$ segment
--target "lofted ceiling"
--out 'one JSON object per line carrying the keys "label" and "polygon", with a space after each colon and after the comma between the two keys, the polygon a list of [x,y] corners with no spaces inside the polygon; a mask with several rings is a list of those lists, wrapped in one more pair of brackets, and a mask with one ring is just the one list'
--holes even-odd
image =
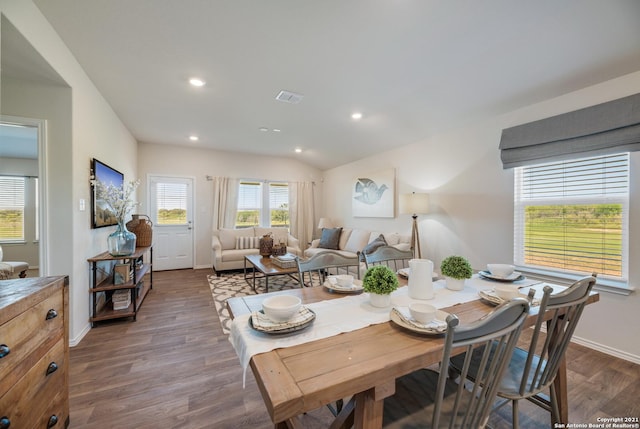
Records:
{"label": "lofted ceiling", "polygon": [[[530,2],[507,0],[267,0],[34,0],[111,106],[138,141],[297,158],[320,169],[329,169],[393,147],[414,143],[456,126],[505,112],[640,70],[640,2],[635,0],[539,0]],[[275,98],[282,89],[304,95],[298,104],[283,103]],[[196,75],[207,82],[202,88],[191,87],[187,81]],[[360,121],[350,118],[355,111],[363,113]],[[199,142],[189,141],[189,135],[199,135]]]}

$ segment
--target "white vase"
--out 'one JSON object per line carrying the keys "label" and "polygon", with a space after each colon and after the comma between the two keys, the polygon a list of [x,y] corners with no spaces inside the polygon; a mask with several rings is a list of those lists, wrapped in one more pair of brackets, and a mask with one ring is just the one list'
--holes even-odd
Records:
{"label": "white vase", "polygon": [[450,290],[459,291],[464,289],[465,279],[457,279],[450,277],[445,277],[446,284],[446,288]]}
{"label": "white vase", "polygon": [[384,294],[370,293],[370,302],[372,306],[380,308],[385,308],[390,306],[391,302],[390,295],[388,294]]}

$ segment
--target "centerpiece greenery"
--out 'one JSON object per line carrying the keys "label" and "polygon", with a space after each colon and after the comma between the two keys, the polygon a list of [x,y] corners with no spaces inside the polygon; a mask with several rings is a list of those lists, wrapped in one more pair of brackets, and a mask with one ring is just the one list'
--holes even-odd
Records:
{"label": "centerpiece greenery", "polygon": [[468,260],[461,256],[449,256],[442,261],[440,268],[441,273],[443,276],[450,277],[456,279],[466,279],[471,278],[473,272],[470,264]]}
{"label": "centerpiece greenery", "polygon": [[397,276],[390,268],[384,265],[377,265],[368,269],[363,279],[363,288],[365,292],[369,292],[371,305],[382,308],[390,306],[390,294],[397,289],[399,284]]}
{"label": "centerpiece greenery", "polygon": [[442,261],[440,268],[441,274],[446,277],[447,288],[453,290],[462,290],[464,287],[464,279],[472,278],[473,271],[469,262],[465,257],[453,255],[446,258]]}

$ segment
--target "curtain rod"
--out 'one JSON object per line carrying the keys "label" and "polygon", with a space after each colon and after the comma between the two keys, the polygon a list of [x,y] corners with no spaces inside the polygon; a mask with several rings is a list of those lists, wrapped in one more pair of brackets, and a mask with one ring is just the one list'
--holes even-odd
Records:
{"label": "curtain rod", "polygon": [[[301,181],[278,180],[259,179],[251,178],[245,178],[228,177],[226,178],[237,180],[251,181],[263,183],[273,182],[278,183],[288,183],[292,182],[296,183]],[[205,176],[205,177],[207,181],[213,181],[214,176],[208,175]],[[311,181],[311,182],[314,186],[316,183],[315,181]],[[218,177],[222,177],[220,176],[215,176]]]}

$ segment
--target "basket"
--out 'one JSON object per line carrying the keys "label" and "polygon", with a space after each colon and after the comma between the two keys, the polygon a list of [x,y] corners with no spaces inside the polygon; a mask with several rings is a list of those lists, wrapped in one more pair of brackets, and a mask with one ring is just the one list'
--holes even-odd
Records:
{"label": "basket", "polygon": [[136,246],[141,247],[146,247],[151,246],[152,242],[153,229],[152,228],[153,224],[148,216],[143,214],[136,214],[132,215],[133,219],[126,224],[127,229],[132,232],[136,235]]}

